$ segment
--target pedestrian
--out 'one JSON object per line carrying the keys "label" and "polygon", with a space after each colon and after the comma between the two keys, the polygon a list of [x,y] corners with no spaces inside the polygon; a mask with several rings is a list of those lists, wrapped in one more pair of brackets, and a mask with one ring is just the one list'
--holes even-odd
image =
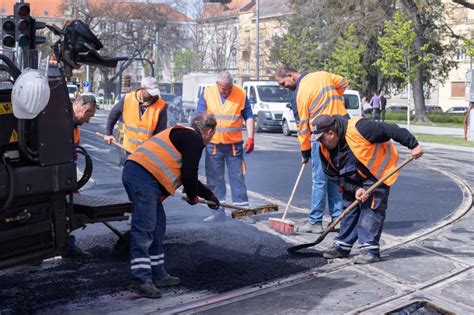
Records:
{"label": "pedestrian", "polygon": [[177,188],[183,185],[189,203],[193,205],[198,203],[198,196],[215,203],[215,206],[208,206],[213,209],[219,208],[219,201],[212,191],[201,183],[198,179],[198,172],[199,162],[204,148],[215,134],[216,118],[206,113],[200,113],[191,121],[191,128],[177,125],[155,135],[138,148],[135,152],[130,155],[123,168],[122,181],[129,198],[134,203],[134,210],[131,226],[131,242],[130,246],[131,260],[131,281],[130,290],[144,297],[153,298],[159,298],[162,292],[156,287],[176,285],[180,283],[180,279],[167,273],[164,264],[165,258],[163,246],[163,239],[166,228],[166,217],[162,201],[170,195],[174,195]]}
{"label": "pedestrian", "polygon": [[[80,95],[75,98],[72,106],[73,110],[74,141],[74,145],[78,145],[80,141],[80,132],[79,127],[85,123],[88,123],[91,118],[95,115],[97,105],[94,97],[87,95]],[[83,250],[77,246],[75,236],[71,233],[68,238],[66,248],[62,256],[63,258],[72,259],[89,259],[93,257],[91,253]],[[74,160],[77,160],[77,154],[74,155]]]}
{"label": "pedestrian", "polygon": [[[233,203],[244,208],[249,206],[247,191],[244,175],[245,171],[244,153],[251,153],[254,149],[254,123],[252,110],[248,99],[241,88],[233,85],[233,77],[228,71],[219,72],[216,84],[206,88],[199,98],[197,108],[198,113],[207,112],[216,116],[217,122],[216,132],[210,143],[206,147],[205,168],[207,183],[222,203],[226,198],[225,169],[226,165]],[[220,208],[203,220],[207,222],[216,222],[225,220],[224,208]],[[244,120],[247,130],[247,139],[244,144],[242,131]]]}
{"label": "pedestrian", "polygon": [[381,110],[380,115],[381,113],[381,119],[384,123],[385,119],[385,113],[386,109],[387,101],[386,97],[384,95],[384,91],[381,91],[380,96]]}
{"label": "pedestrian", "polygon": [[160,92],[157,79],[153,77],[144,77],[141,82],[141,87],[126,94],[111,110],[108,116],[105,132],[104,140],[110,145],[115,139],[113,135],[113,128],[121,116],[124,124],[123,145],[128,151],[133,152],[146,140],[152,136],[166,129],[167,127],[167,106],[163,99],[160,98]]}
{"label": "pedestrian", "polygon": [[332,115],[336,114],[349,116],[343,102],[343,94],[350,82],[338,75],[323,71],[309,73],[305,72],[300,73],[288,65],[283,65],[277,69],[276,80],[280,85],[293,91],[293,102],[296,103],[297,112],[300,121],[297,125],[298,135],[302,157],[302,163],[306,164],[311,157],[312,163],[312,185],[311,208],[308,220],[303,226],[298,227],[298,231],[309,233],[322,233],[323,229],[322,222],[323,214],[326,207],[326,195],[328,200],[330,214],[332,219],[338,217],[342,210],[342,199],[337,182],[326,177],[319,159],[319,142],[311,138],[312,122],[319,116],[323,114]]}
{"label": "pedestrian", "polygon": [[380,261],[380,253],[379,242],[385,217],[390,189],[397,179],[398,173],[394,174],[382,183],[370,196],[366,190],[396,166],[398,159],[398,153],[391,139],[410,149],[413,157],[418,158],[423,154],[423,150],[415,138],[408,130],[401,128],[396,125],[359,118],[348,119],[338,115],[323,115],[318,117],[314,123],[314,135],[321,143],[320,157],[327,175],[339,179],[343,194],[344,208],[348,207],[356,199],[362,202],[341,220],[340,230],[331,248],[323,252],[323,256],[330,259],[348,257],[354,243],[359,240],[360,254],[354,257],[354,264],[367,264]]}
{"label": "pedestrian", "polygon": [[380,95],[379,97],[375,92],[370,101],[370,105],[372,106],[373,112],[373,120],[376,121],[380,121],[381,103]]}

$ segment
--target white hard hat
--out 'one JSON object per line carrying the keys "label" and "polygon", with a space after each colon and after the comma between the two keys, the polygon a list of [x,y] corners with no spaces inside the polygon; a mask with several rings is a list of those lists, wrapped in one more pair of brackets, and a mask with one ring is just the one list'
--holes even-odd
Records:
{"label": "white hard hat", "polygon": [[37,70],[28,68],[23,71],[14,84],[11,97],[13,108],[13,113],[16,118],[21,119],[33,119],[45,108],[48,103],[50,96],[50,88],[48,83],[48,79]]}

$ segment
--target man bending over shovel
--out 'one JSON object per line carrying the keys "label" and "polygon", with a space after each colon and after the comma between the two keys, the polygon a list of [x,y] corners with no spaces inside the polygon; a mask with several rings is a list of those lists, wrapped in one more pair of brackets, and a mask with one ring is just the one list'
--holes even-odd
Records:
{"label": "man bending over shovel", "polygon": [[323,252],[323,256],[328,259],[348,257],[354,243],[358,238],[360,246],[360,254],[354,257],[354,264],[367,264],[380,261],[380,255],[379,242],[384,222],[390,188],[397,180],[398,172],[384,181],[371,195],[367,194],[367,189],[381,178],[397,165],[398,153],[391,139],[396,141],[410,149],[413,158],[420,158],[424,151],[415,138],[408,130],[398,127],[397,125],[357,118],[350,119],[337,115],[332,116],[323,115],[316,118],[314,122],[314,136],[320,143],[320,155],[324,170],[328,177],[339,180],[343,193],[344,209],[357,199],[361,202],[341,220],[340,232],[334,241],[332,247]]}

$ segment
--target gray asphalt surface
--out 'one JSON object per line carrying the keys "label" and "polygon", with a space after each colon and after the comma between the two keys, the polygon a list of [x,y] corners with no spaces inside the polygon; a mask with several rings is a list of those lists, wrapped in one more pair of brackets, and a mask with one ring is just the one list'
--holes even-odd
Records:
{"label": "gray asphalt surface", "polygon": [[[326,264],[326,260],[312,255],[293,257],[287,255],[286,248],[290,245],[278,237],[257,230],[249,225],[230,219],[221,224],[204,224],[201,220],[211,212],[204,206],[190,206],[177,198],[169,198],[165,203],[168,219],[168,229],[165,242],[166,266],[169,273],[180,277],[183,281],[178,288],[167,289],[166,292],[177,292],[181,290],[222,292],[267,281]],[[127,290],[129,278],[129,264],[127,256],[115,256],[113,248],[116,238],[101,225],[94,225],[75,233],[82,248],[90,250],[95,256],[94,260],[86,262],[73,262],[62,260],[46,262],[39,266],[23,266],[0,272],[0,313],[29,313],[39,311],[46,313],[51,309],[69,302],[82,299],[93,299],[105,294],[120,295]],[[401,235],[429,226],[449,214],[460,202],[461,194],[453,182],[436,172],[426,168],[416,162],[411,164],[403,171],[398,183],[393,188],[384,232]],[[296,139],[273,134],[259,134],[256,138],[257,151],[247,156],[247,181],[249,190],[285,201],[289,196],[300,165]],[[101,143],[99,138],[92,134],[96,131],[103,131],[103,121],[95,121],[84,129],[93,132],[82,132],[82,144],[93,146],[88,149],[94,158],[94,178],[97,185],[86,193],[120,199],[127,199],[120,180],[120,169],[116,164],[118,156],[115,150]],[[295,205],[308,209],[310,197],[310,171],[308,167],[297,194]],[[127,230],[128,226],[123,222],[115,225],[122,230]]]}

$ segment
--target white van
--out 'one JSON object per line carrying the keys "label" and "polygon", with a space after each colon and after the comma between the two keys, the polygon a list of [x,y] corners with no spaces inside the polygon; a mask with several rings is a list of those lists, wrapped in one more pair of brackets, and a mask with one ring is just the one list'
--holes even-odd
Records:
{"label": "white van", "polygon": [[[349,115],[352,117],[363,116],[361,101],[359,92],[354,90],[346,90],[343,95],[344,103]],[[282,127],[282,131],[285,136],[289,136],[292,134],[297,132],[295,117],[290,104],[288,104],[284,111],[283,116]]]}
{"label": "white van", "polygon": [[67,86],[69,97],[71,101],[74,101],[78,94],[78,92],[79,90],[77,85],[70,83],[72,84],[67,84]]}
{"label": "white van", "polygon": [[255,121],[255,132],[261,132],[264,130],[282,130],[282,123],[283,113],[291,100],[292,92],[289,90],[278,85],[277,81],[247,81],[242,84],[251,105]]}

